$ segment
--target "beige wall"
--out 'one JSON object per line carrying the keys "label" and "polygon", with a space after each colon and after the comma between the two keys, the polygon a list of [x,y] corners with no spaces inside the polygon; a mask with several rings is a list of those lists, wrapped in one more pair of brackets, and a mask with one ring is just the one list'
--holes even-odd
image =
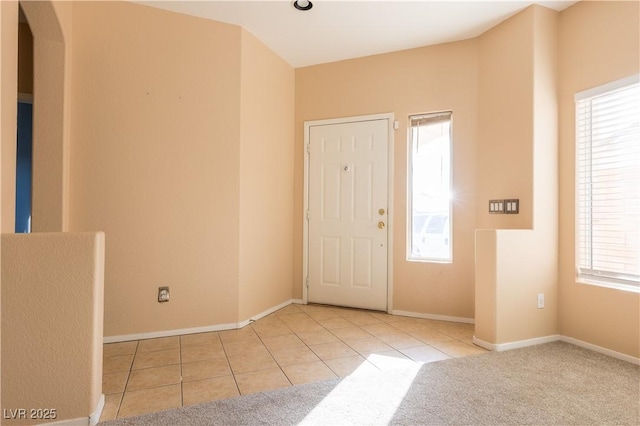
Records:
{"label": "beige wall", "polygon": [[0,93],[1,97],[0,101],[2,125],[0,126],[1,146],[2,203],[1,208],[1,232],[15,232],[15,197],[16,137],[17,91],[17,61],[18,53],[17,49],[18,35],[18,1],[4,1],[0,3],[2,12],[1,19],[2,37],[0,41],[1,55],[0,59],[1,85]]}
{"label": "beige wall", "polygon": [[[2,234],[2,391],[2,409],[56,408],[56,420],[86,419],[97,410],[102,391],[103,285],[104,267],[104,233],[35,233],[31,234]],[[46,423],[45,419],[31,421],[28,417],[12,421],[5,417],[3,424],[25,424]]]}
{"label": "beige wall", "polygon": [[474,275],[475,281],[475,321],[474,336],[484,342],[491,344],[497,343],[497,293],[498,289],[497,274],[497,234],[496,230],[477,230],[475,234],[475,240],[476,250]]}
{"label": "beige wall", "polygon": [[575,166],[574,97],[575,93],[640,72],[640,2],[580,2],[560,14],[559,50],[560,88],[559,94],[560,115],[560,148],[559,152],[560,184],[560,220],[559,257],[560,262],[559,285],[560,306],[559,325],[561,334],[636,357],[640,357],[640,295],[626,292],[576,283],[575,260]]}
{"label": "beige wall", "polygon": [[[544,7],[534,6],[533,43],[534,67],[533,90],[533,205],[533,234],[531,238],[535,244],[530,253],[523,253],[523,259],[528,260],[536,259],[536,269],[530,273],[522,272],[536,281],[522,294],[522,312],[527,311],[532,317],[532,325],[529,330],[522,332],[534,337],[554,335],[558,334],[558,178],[558,48],[558,13]],[[537,308],[537,296],[540,292],[544,294],[545,306],[542,310]]]}
{"label": "beige wall", "polygon": [[[128,3],[79,3],[73,7],[73,73],[70,225],[72,230],[104,230],[108,236],[106,278],[106,337],[230,324],[243,321],[291,299],[293,172],[293,134],[294,70],[252,35],[238,27]],[[157,287],[170,285],[172,301],[162,304],[157,303]]]}
{"label": "beige wall", "polygon": [[71,19],[72,4],[68,2],[57,2],[40,1],[36,2],[23,2],[22,7],[30,26],[34,41],[34,56],[33,83],[34,103],[33,107],[34,121],[33,133],[32,228],[33,232],[50,232],[67,230],[68,206],[68,158],[70,137]]}
{"label": "beige wall", "polygon": [[[478,57],[476,40],[440,45],[296,69],[295,172],[294,239],[295,252],[293,278],[294,297],[302,298],[303,136],[304,121],[329,118],[393,112],[401,127],[395,131],[394,162],[394,204],[390,207],[394,216],[393,275],[393,309],[414,312],[470,318],[474,316],[473,294],[475,209],[476,205],[476,150]],[[453,179],[455,191],[453,209],[453,264],[444,264],[406,261],[407,127],[409,114],[453,110]]]}
{"label": "beige wall", "polygon": [[558,55],[558,13],[546,8],[537,6],[533,8],[533,55],[534,59],[533,68],[534,72],[532,84],[533,102],[533,139],[532,155],[533,191],[534,203],[532,208],[534,229],[546,233],[548,240],[544,245],[549,252],[557,260],[558,217]]}
{"label": "beige wall", "polygon": [[20,22],[19,24],[18,45],[18,92],[24,94],[33,94],[33,38],[28,24]]}
{"label": "beige wall", "polygon": [[[493,343],[502,344],[538,338],[554,337],[558,334],[557,323],[557,273],[555,249],[549,242],[546,233],[540,230],[496,230],[497,237],[496,250],[497,259],[496,266],[497,273],[496,282],[496,339]],[[537,296],[540,292],[545,295],[545,305],[543,309],[537,309]]]}
{"label": "beige wall", "polygon": [[[476,235],[476,312],[475,337],[501,350],[500,345],[538,338],[554,337],[557,333],[556,263],[552,247],[548,247],[548,243],[546,233],[538,230],[477,230]],[[545,308],[537,309],[537,296],[540,292],[545,294]]]}
{"label": "beige wall", "polygon": [[[493,345],[557,335],[557,119],[557,13],[535,5],[481,35],[480,112],[478,170],[479,193],[485,195],[479,204],[479,224],[499,230],[478,230],[476,236],[476,337]],[[488,198],[520,198],[520,215],[491,215],[486,212]],[[537,309],[537,296],[542,292],[545,296],[545,308]],[[533,229],[502,230],[509,227]]]}
{"label": "beige wall", "polygon": [[[479,37],[479,81],[477,172],[477,211],[478,229],[531,229],[533,225],[533,163],[532,159],[533,145],[533,15],[533,8],[529,8],[496,26]],[[518,215],[488,214],[488,199],[518,198],[520,203]]]}
{"label": "beige wall", "polygon": [[[73,66],[70,229],[74,231],[103,230],[107,236],[105,290],[105,336],[122,335],[234,323],[238,320],[239,241],[240,89],[240,28],[124,2],[76,2],[73,9]],[[171,302],[157,303],[158,286],[171,286]]]}
{"label": "beige wall", "polygon": [[[18,6],[17,1],[2,1],[0,5],[0,187],[1,191],[0,202],[0,230],[4,231],[6,226],[5,221],[8,206],[5,202],[5,194],[11,181],[15,186],[15,161],[7,162],[9,158],[15,159],[15,150],[13,157],[7,157],[7,149],[15,147],[16,135],[16,121],[17,105],[15,98],[17,91],[17,66]],[[0,306],[1,304],[2,273],[0,267]],[[2,362],[1,352],[2,347],[1,342],[2,333],[0,331],[0,366]],[[14,220],[11,219],[9,232],[14,230]],[[2,398],[1,385],[0,386],[0,399]],[[0,370],[0,381],[3,376]],[[0,238],[0,251],[2,246]],[[9,155],[13,152],[9,149]],[[2,311],[0,307],[0,315]],[[0,326],[2,322],[0,318]]]}
{"label": "beige wall", "polygon": [[[252,156],[257,131],[244,112],[251,115],[268,98],[242,90],[260,85],[259,76],[249,70],[248,64],[269,64],[275,80],[283,85],[289,72],[239,28],[133,5],[108,2],[104,4],[54,4],[61,37],[73,38],[72,132],[69,222],[72,230],[103,230],[107,232],[107,336],[233,322],[288,295],[302,297],[302,131],[303,121],[393,111],[402,126],[395,134],[394,309],[464,317],[474,317],[474,230],[481,227],[504,228],[553,228],[553,197],[539,198],[538,191],[553,191],[554,175],[544,172],[553,150],[543,143],[553,132],[550,86],[553,82],[550,61],[555,54],[552,31],[539,29],[553,24],[541,7],[515,17],[477,39],[304,68],[295,70],[294,203],[290,210],[293,217],[293,262],[290,293],[276,285],[263,287],[254,272],[239,267],[257,254],[247,242],[261,229],[253,221],[252,196],[259,192],[262,182],[245,172],[254,168],[267,172],[269,165]],[[638,4],[634,2],[579,2],[559,15],[560,174],[559,333],[636,356],[640,350],[638,322],[640,305],[637,295],[575,284],[574,262],[573,93],[638,72]],[[406,153],[407,115],[447,109],[454,110],[454,184],[456,188],[453,265],[406,262],[405,257]],[[6,94],[15,66],[13,37],[18,31],[12,15],[15,3],[2,1],[3,227],[13,228],[13,171],[6,151],[14,146],[15,128],[4,124],[15,109],[15,97]],[[521,201],[522,215],[497,217],[486,214],[486,201],[516,195]],[[172,285],[172,302],[161,306],[154,300],[158,285]],[[285,120],[286,95],[276,101],[274,115]],[[490,59],[501,52],[511,58],[505,66],[495,66]],[[259,258],[260,270],[279,277],[267,259]],[[274,246],[273,234],[260,234],[260,247]],[[270,141],[286,136],[284,128],[271,129]],[[287,205],[284,193],[276,192],[262,201],[276,199]],[[287,268],[284,245],[278,252],[278,264]],[[498,174],[504,149],[509,165]],[[64,166],[57,184],[64,194]],[[500,150],[498,157],[490,157],[486,147]],[[489,141],[492,129],[501,137]],[[505,102],[486,101],[497,95]],[[273,219],[279,213],[269,209],[268,216]],[[285,142],[277,147],[286,156]]]}
{"label": "beige wall", "polygon": [[240,168],[240,236],[239,319],[244,320],[291,299],[293,256],[292,244],[293,240],[293,164],[294,70],[250,33],[242,29],[241,34],[241,107]]}

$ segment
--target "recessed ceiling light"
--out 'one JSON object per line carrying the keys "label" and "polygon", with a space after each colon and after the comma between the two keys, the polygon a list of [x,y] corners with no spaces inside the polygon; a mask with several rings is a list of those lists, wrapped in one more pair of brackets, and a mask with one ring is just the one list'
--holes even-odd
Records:
{"label": "recessed ceiling light", "polygon": [[310,10],[313,6],[312,2],[307,0],[295,0],[293,3],[294,8],[298,10],[305,11]]}

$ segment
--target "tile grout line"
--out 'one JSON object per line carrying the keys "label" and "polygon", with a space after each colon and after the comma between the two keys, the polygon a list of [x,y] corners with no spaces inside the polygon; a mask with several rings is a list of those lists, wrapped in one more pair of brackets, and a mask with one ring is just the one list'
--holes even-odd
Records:
{"label": "tile grout line", "polygon": [[[358,352],[355,348],[351,347],[348,343],[336,335],[330,330],[321,324],[307,313],[303,311],[310,319],[320,326],[324,330],[328,332],[333,336],[352,350],[359,356],[368,361],[360,352]],[[368,334],[372,337],[375,337],[359,326],[355,324],[350,321],[345,317],[344,317],[339,314],[335,314],[339,317],[352,324],[352,326],[358,328]],[[338,378],[343,378],[327,364],[326,361],[318,357],[328,369],[334,373]],[[313,351],[309,346],[296,332],[292,330],[295,335],[305,344],[307,348],[313,352]],[[373,364],[370,364],[379,371],[381,371],[378,367]]]}
{"label": "tile grout line", "polygon": [[[253,328],[253,323],[251,324],[252,328],[252,329],[259,339],[278,367],[282,373],[289,383],[290,386],[294,386],[290,378],[289,378],[284,370],[271,351],[264,342],[264,341],[260,335],[256,332],[255,328]],[[283,323],[291,332],[295,334],[287,325]],[[281,318],[280,321],[282,322]]]}
{"label": "tile grout line", "polygon": [[[333,331],[328,329],[317,321],[315,322],[320,325],[325,330],[338,339],[338,341],[344,344],[367,362],[369,361],[358,351],[332,332]],[[322,360],[325,365],[339,378],[342,379],[342,377],[327,364],[325,360]],[[360,327],[350,321],[346,318],[337,314],[339,318],[341,318],[357,327],[366,332],[366,330],[364,330]],[[374,365],[374,367],[380,371],[378,367]],[[313,351],[310,347],[309,349],[313,352]]]}
{"label": "tile grout line", "polygon": [[[387,343],[379,336],[373,334],[364,328],[369,325],[375,325],[377,324],[360,325],[351,323],[356,327],[368,334],[372,337],[388,345],[394,351],[398,353],[415,363],[421,365],[425,363],[415,359],[401,349],[407,349],[405,348],[395,348]],[[424,345],[445,355],[451,358],[455,358],[454,356],[427,343],[409,333],[396,328],[393,324],[383,320],[380,320],[380,325],[384,324],[395,328],[400,332],[396,334],[401,334],[414,337]],[[338,336],[330,330],[329,331],[333,334],[341,341],[353,350],[360,356],[366,359],[364,355],[358,351],[342,338]],[[431,329],[439,332],[455,340],[460,340],[453,336],[450,335],[445,332],[438,330],[430,326],[427,326]],[[339,316],[349,322],[349,317]],[[373,364],[380,372],[382,370],[377,365]],[[353,340],[363,339],[369,337],[363,337],[361,338],[354,338]]]}
{"label": "tile grout line", "polygon": [[[365,354],[361,353],[344,340],[334,333],[334,329],[329,329],[322,324],[313,316],[305,310],[298,308],[297,312],[278,315],[274,312],[274,317],[287,328],[292,335],[299,339],[303,347],[309,351],[330,371],[337,377],[341,378],[340,374],[330,367],[326,361],[348,357],[346,355],[335,358],[323,359],[314,352],[309,343],[302,339],[299,333],[304,334],[304,328],[297,331],[291,329],[288,322],[283,321],[284,316],[296,314],[303,314],[311,323],[320,328],[317,332],[322,333],[328,332],[332,336],[351,350],[358,356],[368,361]],[[333,312],[336,319],[340,318],[368,335],[368,337],[357,337],[350,340],[370,338],[378,340],[389,346],[391,351],[394,351],[413,362],[420,364],[425,364],[426,362],[417,361],[402,350],[413,348],[397,348],[389,344],[379,336],[373,334],[363,327],[377,325],[387,325],[395,328],[393,324],[375,316],[370,315],[380,322],[369,324],[365,323],[361,325],[354,323],[349,320],[350,315],[343,316],[341,312]],[[462,336],[466,329],[453,329],[450,335],[449,331],[434,327],[431,323],[424,323],[427,329],[437,332],[451,339],[450,342],[474,348],[475,346],[467,343],[468,337]],[[127,388],[132,376],[134,364],[140,352],[140,340],[137,340],[136,345],[131,363],[128,370],[123,392],[116,411],[115,418],[120,418],[122,408],[125,396],[128,394]],[[399,328],[397,335],[401,335],[413,338],[420,342],[420,346],[425,346],[452,358],[464,357],[473,354],[465,354],[457,356],[452,355],[455,351],[448,351],[434,346],[410,333]],[[274,355],[275,349],[269,349],[265,343],[264,338],[272,336],[263,337],[259,334],[254,327],[254,321],[250,324],[253,332],[272,359],[276,364],[291,386],[295,386],[284,370],[283,366],[277,361]],[[180,373],[180,378],[181,406],[184,407],[184,360],[182,354],[183,345],[182,336],[178,336],[178,345]],[[234,380],[235,387],[239,395],[243,395],[240,390],[236,374],[231,366],[229,355],[221,338],[219,332],[215,332],[224,354],[225,359]],[[381,371],[383,367],[370,363],[376,370]],[[310,362],[291,364],[292,365],[300,365],[313,363],[317,361],[308,361]],[[324,321],[335,319],[334,318],[324,318]],[[144,389],[159,387],[157,386],[152,386]],[[351,312],[350,309],[344,312]],[[238,341],[243,341],[241,337]],[[291,348],[281,348],[284,349],[293,349]],[[158,348],[156,351],[163,350]]]}
{"label": "tile grout line", "polygon": [[[326,362],[319,357],[300,336],[285,323],[284,323],[280,317],[278,317],[292,333],[294,335],[301,341],[304,346],[320,360],[323,364],[327,368],[334,374],[339,378],[340,376],[332,369],[326,364]],[[327,329],[305,312],[303,310],[299,310],[303,313],[309,317],[313,321],[325,330],[328,331]],[[295,386],[282,367],[276,360],[276,362],[283,373],[288,379],[292,386]],[[291,364],[296,365],[309,364],[317,361],[310,361],[312,362],[297,364]]]}
{"label": "tile grout line", "polygon": [[[236,375],[236,373],[234,372],[229,359],[226,354],[226,350],[225,353],[225,357],[230,371],[236,387],[237,392],[238,390],[238,395],[241,396],[242,394],[239,387],[238,381]],[[223,350],[224,350],[224,346],[221,341],[221,345],[223,346]]]}
{"label": "tile grout line", "polygon": [[[371,365],[379,372],[383,371],[379,367],[372,363],[368,360],[366,356],[353,347],[347,342],[342,338],[337,335],[331,330],[326,329],[341,342],[356,353],[360,357],[362,358]],[[357,328],[362,331],[369,335],[369,337],[355,338],[352,340],[357,340],[362,339],[369,338],[373,337],[379,340],[382,340],[370,333],[359,325],[351,321],[346,317],[339,314],[336,314],[341,318],[350,323],[353,327]],[[349,326],[344,328],[350,328]]]}
{"label": "tile grout line", "polygon": [[127,391],[127,387],[133,370],[133,365],[138,352],[139,345],[140,341],[136,341],[136,348],[135,348],[129,369],[127,377],[121,398],[116,411],[115,419],[119,418],[121,408]]}
{"label": "tile grout line", "polygon": [[184,408],[184,387],[183,372],[182,351],[182,336],[179,336],[178,342],[179,342],[178,346],[179,350],[179,354],[180,376],[180,390],[181,402],[180,406]]}
{"label": "tile grout line", "polygon": [[242,394],[239,387],[238,381],[236,377],[236,373],[234,372],[226,349],[219,332],[215,332],[220,342],[220,344],[225,355],[225,358],[229,367],[230,372],[235,384],[239,396],[243,395]]}

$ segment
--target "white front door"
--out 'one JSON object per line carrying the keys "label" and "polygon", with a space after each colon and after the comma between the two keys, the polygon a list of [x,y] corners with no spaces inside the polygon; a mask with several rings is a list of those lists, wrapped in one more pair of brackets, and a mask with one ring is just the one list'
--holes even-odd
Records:
{"label": "white front door", "polygon": [[390,120],[386,119],[309,126],[308,207],[308,281],[307,298],[309,302],[381,310],[387,310],[388,208],[388,157]]}

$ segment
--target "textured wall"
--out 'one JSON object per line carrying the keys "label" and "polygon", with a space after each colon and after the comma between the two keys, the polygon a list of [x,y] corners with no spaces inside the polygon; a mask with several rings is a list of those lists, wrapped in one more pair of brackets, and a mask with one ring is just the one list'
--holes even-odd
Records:
{"label": "textured wall", "polygon": [[33,83],[34,101],[33,152],[32,230],[36,232],[58,232],[67,230],[68,212],[68,160],[70,136],[71,22],[70,14],[72,6],[71,2],[60,2],[40,1],[38,2],[23,2],[22,7],[29,23],[34,39],[34,56]]}
{"label": "textured wall", "polygon": [[[489,343],[499,344],[557,335],[557,204],[557,12],[534,5],[497,26],[481,37],[482,64],[480,108],[481,112],[480,145],[478,161],[480,196],[478,221],[483,228],[499,228],[494,231],[477,231],[476,259],[477,337]],[[486,212],[488,198],[520,198],[520,215],[491,215]],[[545,297],[545,308],[537,309],[537,296],[541,292]],[[491,268],[477,263],[486,260],[492,262]],[[509,227],[526,229],[500,229]],[[491,299],[487,305],[480,304]]]}
{"label": "textured wall", "polygon": [[18,47],[19,51],[18,62],[18,92],[25,94],[33,94],[33,38],[28,24],[20,22],[19,25],[19,34]]}
{"label": "textured wall", "polygon": [[[527,9],[494,27],[479,37],[479,88],[477,150],[477,224],[479,229],[531,229],[533,225],[533,88],[534,71],[533,9]],[[514,198],[520,199],[519,215],[488,214],[488,200]]]}
{"label": "textured wall", "polygon": [[295,73],[293,69],[249,32],[242,30],[241,61],[241,127],[240,150],[240,237],[239,320],[245,320],[291,299],[292,288],[291,273],[293,266],[293,227],[293,134]]}
{"label": "textured wall", "polygon": [[575,263],[575,144],[574,97],[575,93],[635,74],[640,73],[640,2],[580,2],[561,13],[559,38],[560,102],[560,146],[559,155],[560,227],[559,250],[560,271],[559,294],[560,299],[559,322],[561,334],[640,358],[640,294],[577,283]]}
{"label": "textured wall", "polygon": [[0,20],[2,35],[0,42],[1,55],[0,62],[0,68],[1,86],[0,91],[1,99],[0,110],[2,123],[0,127],[1,153],[1,167],[2,179],[1,232],[14,232],[15,226],[15,186],[16,148],[16,124],[17,104],[16,100],[17,84],[18,3],[13,1],[0,2],[1,11]]}
{"label": "textured wall", "polygon": [[[107,236],[105,288],[105,337],[235,323],[238,319],[240,116],[240,27],[233,26],[125,2],[78,2],[73,4],[73,70],[70,208],[70,229],[74,231],[103,230]],[[158,286],[170,286],[171,301],[161,304],[157,302]]]}
{"label": "textured wall", "polygon": [[[6,199],[10,194],[5,195],[5,191],[10,191],[15,182],[15,175],[16,121],[17,107],[14,95],[17,91],[17,64],[18,16],[18,2],[0,2],[0,144],[0,188],[2,193],[0,199],[0,231],[13,232],[15,210],[11,211],[13,204],[6,204]],[[2,347],[0,338],[0,365],[2,364],[1,347]],[[0,269],[0,290],[2,274]],[[0,399],[2,394],[0,385]],[[2,322],[0,318],[0,327]]]}
{"label": "textured wall", "polygon": [[[2,234],[2,409],[56,409],[56,420],[87,418],[96,410],[102,391],[103,282],[104,274],[104,233],[35,233],[31,234]],[[4,419],[3,424],[26,424],[43,423],[45,419],[37,421],[11,420]]]}
{"label": "textured wall", "polygon": [[[476,151],[478,56],[476,39],[461,42],[445,44],[296,69],[296,116],[294,238],[294,297],[302,298],[303,145],[303,127],[304,121],[392,112],[400,124],[394,135],[393,205],[387,206],[393,217],[393,309],[413,312],[473,318],[474,232],[476,228]],[[409,114],[453,110],[453,175],[454,189],[453,214],[453,264],[436,263],[412,262],[406,260],[407,195],[407,128]]]}

